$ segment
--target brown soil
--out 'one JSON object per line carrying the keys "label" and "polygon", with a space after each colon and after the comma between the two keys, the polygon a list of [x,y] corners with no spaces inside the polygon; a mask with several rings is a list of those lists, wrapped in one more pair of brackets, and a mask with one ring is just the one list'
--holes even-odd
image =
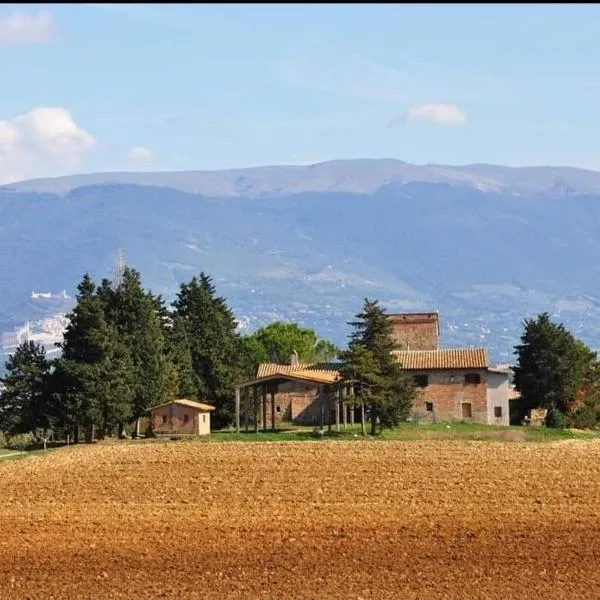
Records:
{"label": "brown soil", "polygon": [[72,448],[0,465],[0,599],[158,599],[337,599],[452,600],[595,599],[600,598],[600,443],[540,444],[461,442],[316,442],[291,443],[129,443]]}

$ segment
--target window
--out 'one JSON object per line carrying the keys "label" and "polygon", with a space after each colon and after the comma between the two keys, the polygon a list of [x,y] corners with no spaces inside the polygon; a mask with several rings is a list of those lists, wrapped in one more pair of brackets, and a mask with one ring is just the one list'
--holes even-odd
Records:
{"label": "window", "polygon": [[279,412],[277,413],[281,412],[281,407],[279,406],[276,407],[276,412]]}
{"label": "window", "polygon": [[202,414],[202,422],[205,423],[206,423],[206,414]]}
{"label": "window", "polygon": [[472,407],[471,403],[463,403],[462,406],[462,417],[465,418],[471,418],[472,416]]}
{"label": "window", "polygon": [[433,402],[425,402],[426,411],[429,412],[433,412]]}
{"label": "window", "polygon": [[428,385],[428,375],[424,374],[414,375],[414,381],[416,386],[422,388],[427,387]]}
{"label": "window", "polygon": [[188,414],[184,414],[184,418],[183,416],[184,423],[187,423],[189,420],[189,416]]}
{"label": "window", "polygon": [[479,384],[481,381],[481,377],[479,373],[470,373],[465,375],[465,383],[470,384]]}
{"label": "window", "polygon": [[167,417],[168,416],[164,415],[162,417],[162,423],[165,424],[167,423]]}
{"label": "window", "polygon": [[502,418],[502,407],[500,406],[495,406],[494,409],[494,417],[497,418]]}

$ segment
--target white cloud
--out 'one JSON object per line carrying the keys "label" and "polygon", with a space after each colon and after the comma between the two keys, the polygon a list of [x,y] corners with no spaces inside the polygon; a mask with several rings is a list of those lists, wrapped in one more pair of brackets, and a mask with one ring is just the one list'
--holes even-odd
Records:
{"label": "white cloud", "polygon": [[127,157],[131,162],[139,164],[142,163],[146,163],[152,160],[153,156],[152,152],[147,148],[140,146],[136,146],[131,148],[130,148],[127,154]]}
{"label": "white cloud", "polygon": [[34,177],[53,175],[60,171],[77,169],[81,164],[83,158],[95,145],[94,137],[75,123],[67,109],[56,107],[39,107],[9,120],[0,120],[0,183],[6,183]]}
{"label": "white cloud", "polygon": [[36,14],[27,14],[19,11],[15,11],[4,17],[0,18],[0,44],[10,45],[25,44],[35,44],[52,42],[55,37],[55,30],[53,17],[51,12],[47,10],[42,10]]}
{"label": "white cloud", "polygon": [[409,122],[423,122],[441,125],[456,125],[465,123],[467,119],[465,112],[456,105],[452,104],[437,104],[428,104],[412,107],[406,112],[405,119]]}

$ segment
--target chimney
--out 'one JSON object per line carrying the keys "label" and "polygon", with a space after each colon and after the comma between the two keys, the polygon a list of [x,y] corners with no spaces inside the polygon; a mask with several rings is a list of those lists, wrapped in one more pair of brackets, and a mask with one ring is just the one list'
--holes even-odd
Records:
{"label": "chimney", "polygon": [[290,359],[290,365],[293,366],[298,366],[299,364],[299,359],[298,354],[296,350],[293,350]]}

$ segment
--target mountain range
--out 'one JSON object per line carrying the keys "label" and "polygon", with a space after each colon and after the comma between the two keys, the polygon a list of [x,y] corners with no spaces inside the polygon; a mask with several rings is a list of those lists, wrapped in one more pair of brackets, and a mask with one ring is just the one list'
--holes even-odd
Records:
{"label": "mountain range", "polygon": [[127,262],[142,272],[146,286],[170,299],[180,283],[204,270],[213,276],[219,293],[226,296],[244,328],[250,329],[280,317],[315,327],[321,335],[343,345],[348,331],[346,323],[360,308],[364,297],[377,298],[391,311],[438,310],[441,316],[443,345],[486,345],[494,362],[509,362],[524,318],[547,310],[592,346],[600,349],[600,172],[563,167],[532,167],[415,165],[391,159],[333,161],[306,166],[274,166],[207,172],[99,173],[28,181],[0,186],[0,331],[9,331],[21,322],[70,308],[65,298],[31,298],[31,291],[56,292],[65,289],[72,295],[85,271],[98,280],[113,276],[115,249],[123,248]]}

